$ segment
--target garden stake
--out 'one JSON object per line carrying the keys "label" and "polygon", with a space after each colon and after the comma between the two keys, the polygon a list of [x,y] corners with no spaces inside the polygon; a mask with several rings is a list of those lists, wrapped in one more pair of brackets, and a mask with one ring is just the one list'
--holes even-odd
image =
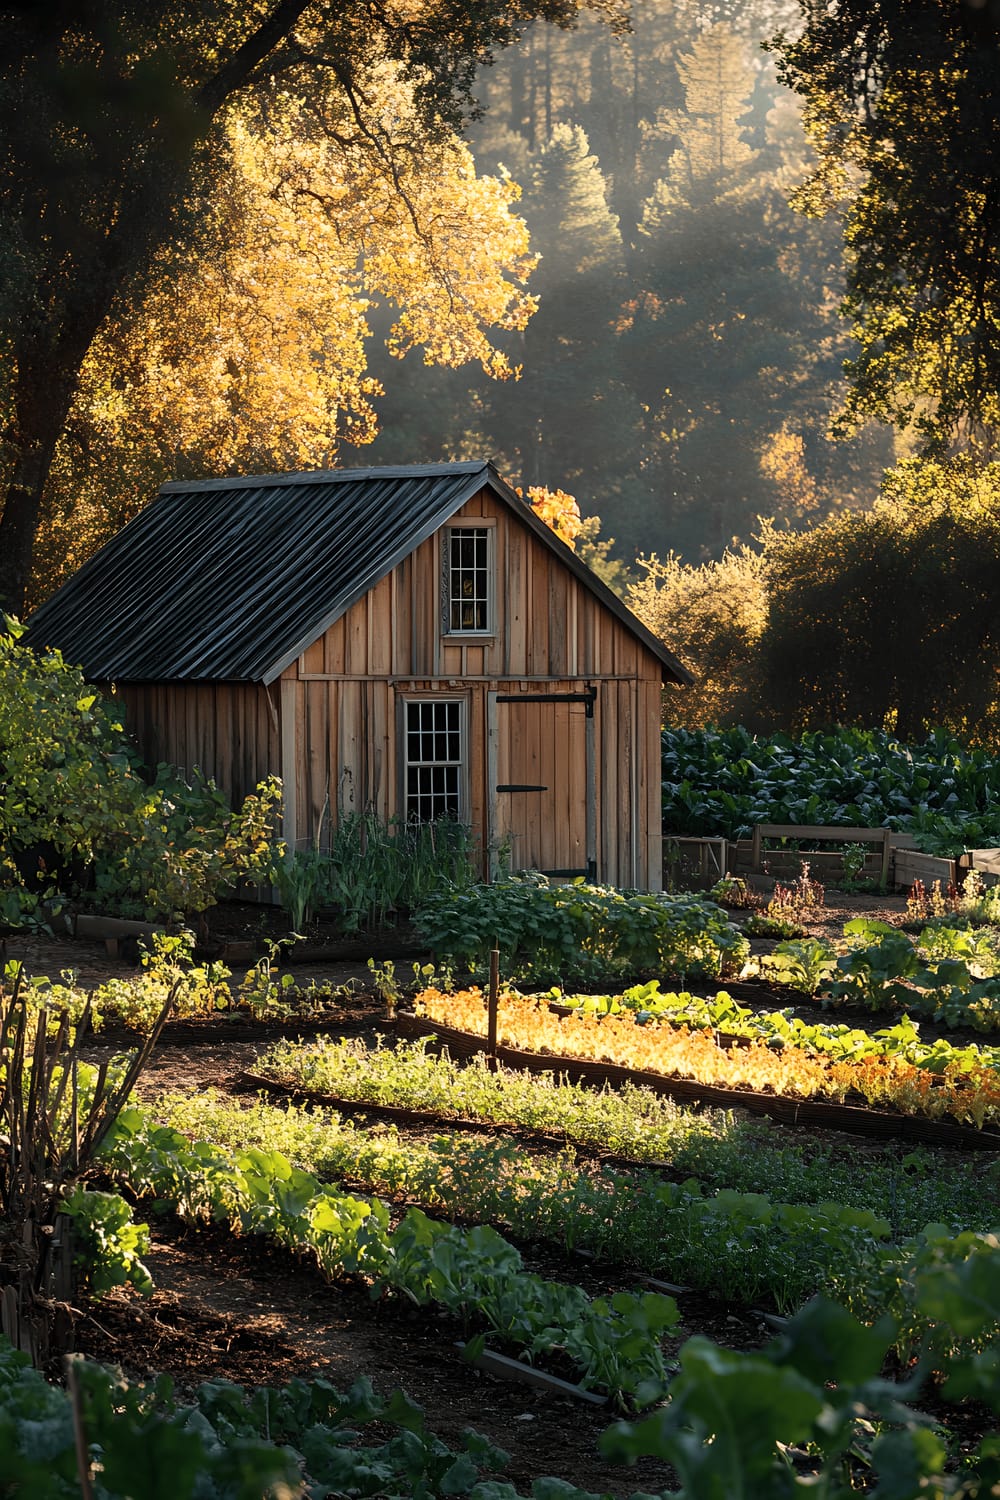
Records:
{"label": "garden stake", "polygon": [[486,1050],[490,1068],[495,1070],[497,1066],[497,1031],[499,976],[499,949],[495,947],[490,950],[490,967],[488,1005],[487,1047]]}

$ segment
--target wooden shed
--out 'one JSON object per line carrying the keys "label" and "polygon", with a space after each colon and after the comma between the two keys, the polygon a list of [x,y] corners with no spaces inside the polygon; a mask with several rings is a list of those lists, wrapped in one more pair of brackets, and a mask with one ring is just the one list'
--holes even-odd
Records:
{"label": "wooden shed", "polygon": [[681,664],[485,462],[173,482],[31,617],[31,643],[58,647],[96,683],[113,684],[126,703],[127,724],[146,761],[202,768],[235,800],[272,772],[284,780],[284,837],[301,848],[343,810],[373,809],[383,820],[453,816],[470,824],[483,844],[485,871],[498,863],[650,890],[661,887],[660,714],[662,685],[691,681]]}

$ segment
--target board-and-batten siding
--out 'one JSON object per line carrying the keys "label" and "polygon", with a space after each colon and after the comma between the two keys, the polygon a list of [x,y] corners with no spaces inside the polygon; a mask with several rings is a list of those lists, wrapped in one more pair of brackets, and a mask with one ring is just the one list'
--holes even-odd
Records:
{"label": "board-and-batten siding", "polygon": [[308,648],[285,675],[295,677],[466,679],[646,678],[660,686],[662,669],[655,656],[502,505],[481,494],[456,513],[455,521],[483,519],[494,523],[496,576],[495,629],[491,638],[442,636],[441,533],[429,537]]}
{"label": "board-and-batten siding", "polygon": [[[475,827],[490,827],[491,799],[487,761],[489,693],[576,692],[590,682],[599,688],[595,726],[597,863],[602,880],[657,889],[660,882],[659,743],[660,662],[506,508],[482,493],[457,512],[456,520],[485,520],[493,524],[496,580],[494,631],[490,639],[442,636],[441,533],[429,537],[313,643],[283,676],[288,718],[298,726],[294,802],[296,840],[312,839],[328,809],[360,811],[370,806],[384,819],[399,813],[401,785],[399,705],[408,696],[451,694],[466,701],[469,737],[468,817]],[[554,790],[548,813],[525,802],[520,809],[531,830],[525,836],[540,867],[558,867],[558,827],[580,814],[585,796],[579,727],[560,728],[584,717],[582,706],[555,705],[552,710],[556,732],[540,745],[518,747],[516,719],[498,720],[497,780],[536,780]],[[524,755],[535,756],[535,770],[522,763]]]}
{"label": "board-and-batten siding", "polygon": [[124,704],[126,727],[148,767],[164,760],[191,773],[197,768],[212,776],[234,806],[269,774],[280,775],[281,766],[277,684],[269,689],[256,683],[167,683],[123,683],[115,689],[117,699]]}

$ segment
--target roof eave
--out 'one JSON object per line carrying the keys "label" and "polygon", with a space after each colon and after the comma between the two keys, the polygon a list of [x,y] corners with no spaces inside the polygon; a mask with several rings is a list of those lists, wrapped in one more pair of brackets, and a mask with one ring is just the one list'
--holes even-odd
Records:
{"label": "roof eave", "polygon": [[400,563],[450,519],[466,502],[493,480],[489,467],[486,463],[468,464],[468,481],[413,533],[408,533],[403,543],[380,561],[378,569],[356,584],[349,595],[339,601],[337,607],[311,626],[306,634],[267,667],[259,680],[268,687],[336,622]]}

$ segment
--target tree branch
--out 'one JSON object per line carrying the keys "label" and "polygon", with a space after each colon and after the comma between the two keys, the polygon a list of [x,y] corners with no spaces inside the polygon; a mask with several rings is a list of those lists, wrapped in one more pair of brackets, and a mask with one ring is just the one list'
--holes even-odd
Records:
{"label": "tree branch", "polygon": [[225,100],[246,82],[255,69],[289,32],[312,0],[280,0],[271,14],[240,46],[214,76],[205,82],[196,95],[196,105],[212,117]]}

